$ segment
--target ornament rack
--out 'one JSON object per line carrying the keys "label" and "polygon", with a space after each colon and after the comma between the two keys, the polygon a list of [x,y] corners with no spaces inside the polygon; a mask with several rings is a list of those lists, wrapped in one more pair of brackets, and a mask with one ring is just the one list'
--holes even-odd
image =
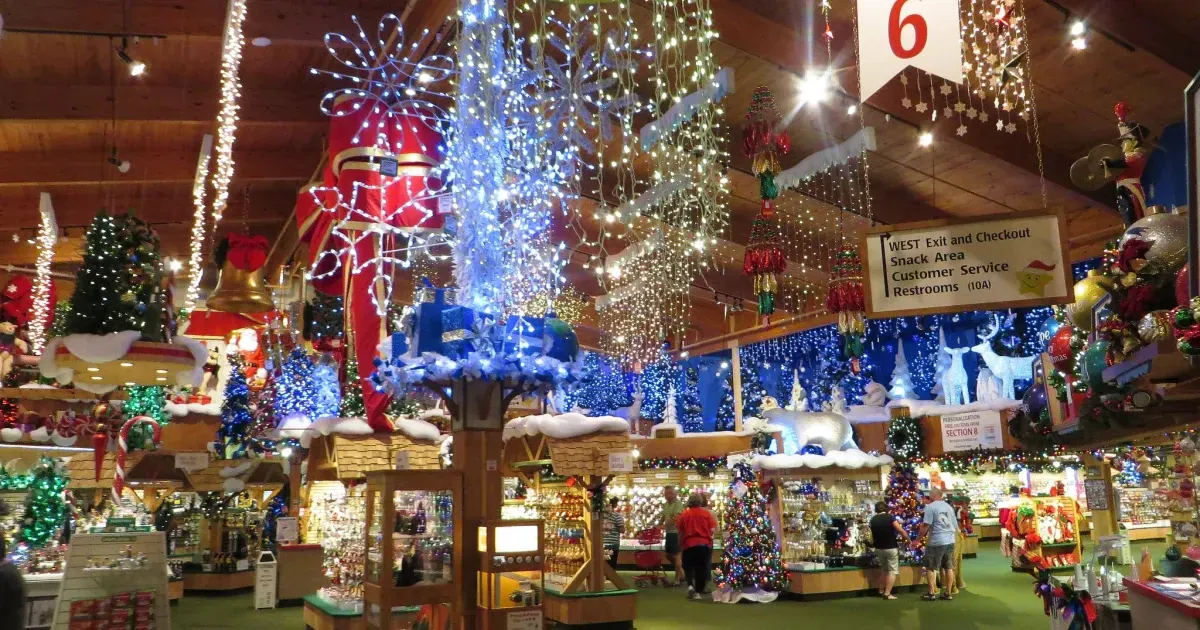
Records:
{"label": "ornament rack", "polygon": [[648,469],[638,472],[615,476],[609,487],[609,494],[620,499],[620,508],[626,519],[625,531],[621,541],[618,566],[635,566],[635,553],[650,549],[663,549],[663,543],[648,545],[639,542],[637,535],[640,530],[660,526],[663,506],[663,489],[666,485],[675,487],[681,500],[685,503],[690,495],[697,492],[704,493],[709,498],[709,506],[719,523],[714,535],[712,554],[714,562],[720,562],[723,551],[721,538],[724,531],[725,506],[731,475],[725,469],[707,474],[702,474],[693,469]]}
{"label": "ornament rack", "polygon": [[594,491],[605,497],[614,476],[608,455],[632,453],[628,433],[597,432],[564,439],[553,438],[542,434],[514,436],[504,443],[502,473],[519,479],[535,493],[544,520],[545,582],[543,600],[545,618],[563,625],[610,624],[614,627],[631,627],[636,615],[636,591],[605,561],[602,512],[592,510]]}
{"label": "ornament rack", "polygon": [[[53,630],[66,630],[77,627],[92,627],[93,622],[102,620],[111,626],[126,627],[113,622],[119,618],[128,623],[145,620],[151,628],[170,630],[171,624],[168,602],[166,547],[164,535],[160,532],[130,534],[81,534],[73,536],[52,626]],[[146,562],[133,568],[90,568],[92,558],[115,558],[128,554],[144,554]]]}
{"label": "ornament rack", "polygon": [[[1080,519],[1075,500],[1069,497],[1023,497],[1014,513],[1018,515],[1021,509],[1033,509],[1032,521],[1019,538],[1013,538],[1014,550],[1011,561],[1015,570],[1029,570],[1030,564],[1040,564],[1051,571],[1070,570],[1082,562],[1081,537],[1078,524]],[[1030,542],[1029,536],[1036,533],[1036,542]]]}

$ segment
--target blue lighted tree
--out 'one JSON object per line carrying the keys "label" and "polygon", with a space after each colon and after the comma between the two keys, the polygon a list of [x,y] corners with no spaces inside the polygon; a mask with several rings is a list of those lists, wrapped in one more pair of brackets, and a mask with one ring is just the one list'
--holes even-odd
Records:
{"label": "blue lighted tree", "polygon": [[685,433],[703,432],[703,416],[699,390],[699,369],[695,366],[686,368],[686,378],[683,388],[683,394],[678,400],[680,423]]}
{"label": "blue lighted tree", "polygon": [[323,417],[339,417],[342,398],[336,365],[323,361],[312,369],[312,385],[314,393],[314,410],[311,419],[315,419]]}
{"label": "blue lighted tree", "polygon": [[240,358],[234,355],[230,360],[230,374],[227,381],[221,412],[221,425],[217,430],[213,451],[218,458],[231,459],[246,457],[248,443],[250,439],[254,420],[254,415],[250,407],[250,390],[246,380]]}
{"label": "blue lighted tree", "polygon": [[677,370],[670,362],[668,357],[663,353],[658,360],[646,367],[642,374],[642,389],[644,397],[640,412],[640,416],[651,420],[657,423],[662,420],[665,409],[670,382]]}
{"label": "blue lighted tree", "polygon": [[743,418],[760,417],[762,402],[767,392],[760,379],[757,367],[751,361],[742,360],[741,365],[742,413]]}
{"label": "blue lighted tree", "polygon": [[734,429],[736,420],[735,416],[734,399],[731,380],[732,376],[721,381],[722,394],[716,416],[715,430],[720,431],[730,431]]}
{"label": "blue lighted tree", "polygon": [[300,415],[311,419],[316,417],[316,397],[314,390],[312,377],[314,366],[304,349],[295,348],[283,363],[281,372],[274,382],[274,392],[273,407],[276,418],[281,421],[293,416]]}
{"label": "blue lighted tree", "polygon": [[633,401],[621,367],[619,359],[598,353],[588,352],[584,357],[580,384],[573,392],[573,402],[583,408],[588,409],[591,416],[605,415],[619,408],[631,405]]}

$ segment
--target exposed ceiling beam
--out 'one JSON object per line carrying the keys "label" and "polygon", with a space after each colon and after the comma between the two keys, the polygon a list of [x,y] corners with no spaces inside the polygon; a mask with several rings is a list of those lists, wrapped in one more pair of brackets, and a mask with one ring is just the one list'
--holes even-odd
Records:
{"label": "exposed ceiling beam", "polygon": [[[0,152],[0,188],[19,186],[73,186],[99,184],[127,185],[160,182],[193,182],[197,154],[193,152],[147,152],[120,152],[120,158],[130,162],[132,168],[126,173],[120,173],[96,154],[35,152]],[[235,181],[292,182],[304,183],[312,172],[312,151],[235,151]]]}
{"label": "exposed ceiling beam", "polygon": [[[57,120],[109,120],[113,113],[111,107],[112,90],[108,85],[49,85],[38,83],[6,84],[0,104],[0,120],[7,122]],[[172,87],[141,85],[117,86],[115,115],[118,121],[159,121],[212,123],[218,110],[219,90],[214,86]],[[328,118],[318,107],[325,91],[317,89],[283,90],[245,88],[239,100],[239,125],[276,125],[304,123],[328,124]]]}
{"label": "exposed ceiling beam", "polygon": [[1191,78],[1200,70],[1200,42],[1192,32],[1176,30],[1169,3],[1159,2],[1131,2],[1127,0],[1045,0],[1048,4],[1086,23],[1089,28],[1101,31],[1157,58]]}
{"label": "exposed ceiling beam", "polygon": [[[812,58],[811,37],[806,36],[801,24],[787,25],[768,18],[752,9],[753,0],[711,0],[715,26],[722,42],[769,62],[784,71],[802,76],[807,67],[805,61]],[[933,129],[942,142],[957,142],[992,156],[1037,176],[1039,172],[1035,147],[1022,136],[994,133],[970,133],[960,137],[953,133],[956,123],[944,116],[934,124],[901,106],[902,86],[897,78],[870,98],[868,104],[898,120],[917,128]],[[1071,159],[1051,153],[1043,147],[1043,162],[1046,181],[1092,202],[1111,208],[1116,207],[1113,197],[1101,191],[1086,193],[1077,189],[1070,183],[1068,175]],[[848,37],[835,41],[833,56],[848,66],[855,57],[854,40]],[[841,85],[851,94],[857,94],[857,82],[848,72]],[[853,26],[845,22],[833,24],[835,32],[853,33]]]}

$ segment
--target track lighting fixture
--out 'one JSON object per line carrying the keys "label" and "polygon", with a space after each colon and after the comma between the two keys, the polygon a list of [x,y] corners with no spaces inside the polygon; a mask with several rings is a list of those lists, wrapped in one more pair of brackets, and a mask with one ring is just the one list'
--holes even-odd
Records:
{"label": "track lighting fixture", "polygon": [[146,70],[146,63],[133,59],[128,52],[128,39],[123,37],[121,45],[116,52],[119,58],[128,65],[131,76],[141,76]]}
{"label": "track lighting fixture", "polygon": [[131,164],[129,161],[120,159],[118,156],[116,147],[113,147],[111,154],[107,159],[108,163],[116,167],[120,173],[126,173],[131,169]]}

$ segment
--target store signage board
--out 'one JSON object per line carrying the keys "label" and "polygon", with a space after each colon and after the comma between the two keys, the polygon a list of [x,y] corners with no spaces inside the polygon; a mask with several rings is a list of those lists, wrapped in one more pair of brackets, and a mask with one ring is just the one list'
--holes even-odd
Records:
{"label": "store signage board", "polygon": [[276,535],[277,541],[281,544],[295,544],[298,540],[298,519],[295,517],[278,517],[276,520]]}
{"label": "store signage board", "polygon": [[608,453],[608,469],[610,473],[631,473],[633,470],[633,456],[631,452],[624,452],[620,453]]}
{"label": "store signage board", "polygon": [[208,467],[209,461],[209,455],[205,452],[188,452],[186,453],[177,453],[175,456],[175,467],[188,472],[198,471],[203,470]]}
{"label": "store signage board", "polygon": [[906,224],[878,226],[869,230],[861,246],[865,294],[868,313],[873,317],[887,317],[1065,304],[1073,301],[1070,264],[1063,258],[1067,248],[1065,218],[1061,213],[1017,212],[969,220],[943,220]]}
{"label": "store signage board", "polygon": [[941,416],[942,452],[964,451],[980,449],[986,450],[1003,448],[1002,427],[1001,414],[997,411],[986,410]]}
{"label": "store signage board", "polygon": [[526,610],[507,614],[506,622],[506,630],[542,630],[544,626],[543,615],[543,610]]}
{"label": "store signage board", "polygon": [[1106,482],[1102,479],[1088,479],[1084,481],[1084,488],[1088,509],[1094,511],[1105,511],[1110,509],[1108,503],[1106,488]]}

